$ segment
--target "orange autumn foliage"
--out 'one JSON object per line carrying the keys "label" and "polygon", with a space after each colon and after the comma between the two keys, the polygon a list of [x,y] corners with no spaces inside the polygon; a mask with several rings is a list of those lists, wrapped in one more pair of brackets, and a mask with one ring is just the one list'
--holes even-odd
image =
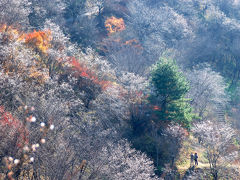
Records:
{"label": "orange autumn foliage", "polygon": [[45,53],[48,49],[50,46],[51,37],[51,33],[50,29],[49,31],[37,31],[35,30],[31,33],[24,34],[18,38],[20,39],[18,40],[24,40],[26,44],[32,45],[36,47],[40,50]]}
{"label": "orange autumn foliage", "polygon": [[[9,75],[16,74],[23,75],[24,78],[28,80],[36,80],[39,84],[43,84],[49,77],[49,75],[46,66],[44,66],[44,63],[40,62],[40,58],[36,58],[34,64],[30,66],[26,65],[20,61],[16,58],[15,57],[18,52],[16,53],[13,52],[12,54],[8,54],[10,55],[4,59],[3,60],[3,69],[5,73]],[[30,33],[24,33],[17,29],[17,28],[3,24],[5,25],[0,25],[0,33],[3,33],[2,40],[6,42],[10,40],[16,41],[20,41],[30,47],[36,49],[36,48],[42,52],[45,53],[50,46],[51,36],[51,32],[49,31],[34,31]]]}
{"label": "orange autumn foliage", "polygon": [[109,18],[105,21],[105,27],[106,27],[108,32],[109,32],[108,34],[110,35],[116,32],[119,32],[125,30],[125,24],[123,18],[117,18],[113,16]]}
{"label": "orange autumn foliage", "polygon": [[143,48],[140,44],[138,40],[134,39],[132,39],[127,41],[123,44],[125,45],[129,45],[136,48],[143,49]]}
{"label": "orange autumn foliage", "polygon": [[0,32],[4,32],[8,33],[8,37],[9,39],[13,39],[14,36],[18,38],[16,39],[19,41],[24,41],[26,44],[31,45],[36,47],[40,50],[45,53],[50,46],[51,36],[51,32],[50,30],[46,31],[38,31],[34,30],[33,32],[29,33],[23,33],[21,32],[17,29],[11,26],[7,26],[6,24],[0,26]]}
{"label": "orange autumn foliage", "polygon": [[2,32],[6,31],[7,27],[7,25],[5,24],[3,25],[1,25],[0,28],[0,32]]}
{"label": "orange autumn foliage", "polygon": [[153,106],[154,111],[155,110],[159,110],[158,111],[162,109],[158,106]]}
{"label": "orange autumn foliage", "polygon": [[139,40],[134,39],[130,40],[129,40],[124,43],[127,45],[131,45],[140,43],[137,41]]}

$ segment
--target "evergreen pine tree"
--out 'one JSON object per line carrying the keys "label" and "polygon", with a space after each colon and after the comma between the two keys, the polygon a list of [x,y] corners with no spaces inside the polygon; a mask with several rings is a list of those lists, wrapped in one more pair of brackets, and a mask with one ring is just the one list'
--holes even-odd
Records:
{"label": "evergreen pine tree", "polygon": [[[150,101],[157,104],[160,107],[156,111],[159,120],[168,121],[173,121],[178,123],[187,128],[190,128],[190,123],[193,117],[192,111],[190,106],[186,98],[184,98],[186,94],[189,90],[189,85],[187,81],[183,75],[179,70],[177,65],[171,59],[165,58],[161,58],[159,62],[158,62],[153,66],[151,78],[151,83],[154,88],[155,94],[150,97]],[[156,98],[158,101],[156,102]]]}

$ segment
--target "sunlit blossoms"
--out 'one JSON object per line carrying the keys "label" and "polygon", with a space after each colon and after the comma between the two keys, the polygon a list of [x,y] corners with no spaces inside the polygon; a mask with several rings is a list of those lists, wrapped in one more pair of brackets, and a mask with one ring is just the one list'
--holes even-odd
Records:
{"label": "sunlit blossoms", "polygon": [[41,139],[40,141],[43,145],[46,141],[45,139]]}
{"label": "sunlit blossoms", "polygon": [[31,157],[30,160],[30,162],[34,162],[34,157]]}
{"label": "sunlit blossoms", "polygon": [[7,159],[11,162],[14,160],[12,159],[14,158],[10,157]]}
{"label": "sunlit blossoms", "polygon": [[30,150],[28,146],[27,145],[23,147],[23,149],[26,153],[27,152]]}
{"label": "sunlit blossoms", "polygon": [[39,144],[33,144],[31,147],[33,152],[37,151],[36,150],[39,146]]}
{"label": "sunlit blossoms", "polygon": [[35,118],[34,116],[30,118],[31,123],[32,122],[36,122],[36,116]]}
{"label": "sunlit blossoms", "polygon": [[54,125],[50,125],[50,130],[53,130],[55,126]]}
{"label": "sunlit blossoms", "polygon": [[19,159],[15,159],[13,162],[15,162],[13,163],[17,165],[20,161]]}

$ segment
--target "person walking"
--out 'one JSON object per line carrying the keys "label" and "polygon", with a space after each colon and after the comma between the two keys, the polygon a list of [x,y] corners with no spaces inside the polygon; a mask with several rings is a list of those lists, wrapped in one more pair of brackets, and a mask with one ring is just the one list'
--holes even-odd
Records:
{"label": "person walking", "polygon": [[194,157],[193,153],[191,153],[190,158],[190,167],[192,167],[194,163]]}
{"label": "person walking", "polygon": [[198,165],[198,156],[196,152],[194,156],[195,165]]}

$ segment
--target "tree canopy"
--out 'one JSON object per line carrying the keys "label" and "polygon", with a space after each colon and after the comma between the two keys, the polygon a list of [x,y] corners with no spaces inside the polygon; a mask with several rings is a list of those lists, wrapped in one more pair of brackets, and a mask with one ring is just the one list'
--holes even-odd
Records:
{"label": "tree canopy", "polygon": [[159,107],[156,112],[159,117],[160,121],[174,121],[181,124],[185,127],[189,128],[192,120],[193,115],[191,111],[191,108],[188,101],[185,97],[189,89],[189,85],[186,79],[177,66],[173,61],[173,60],[165,58],[161,58],[159,62],[154,65],[152,69],[151,79],[151,83],[153,86],[153,90],[155,94],[149,98],[153,101],[156,96],[159,100],[157,103]]}

